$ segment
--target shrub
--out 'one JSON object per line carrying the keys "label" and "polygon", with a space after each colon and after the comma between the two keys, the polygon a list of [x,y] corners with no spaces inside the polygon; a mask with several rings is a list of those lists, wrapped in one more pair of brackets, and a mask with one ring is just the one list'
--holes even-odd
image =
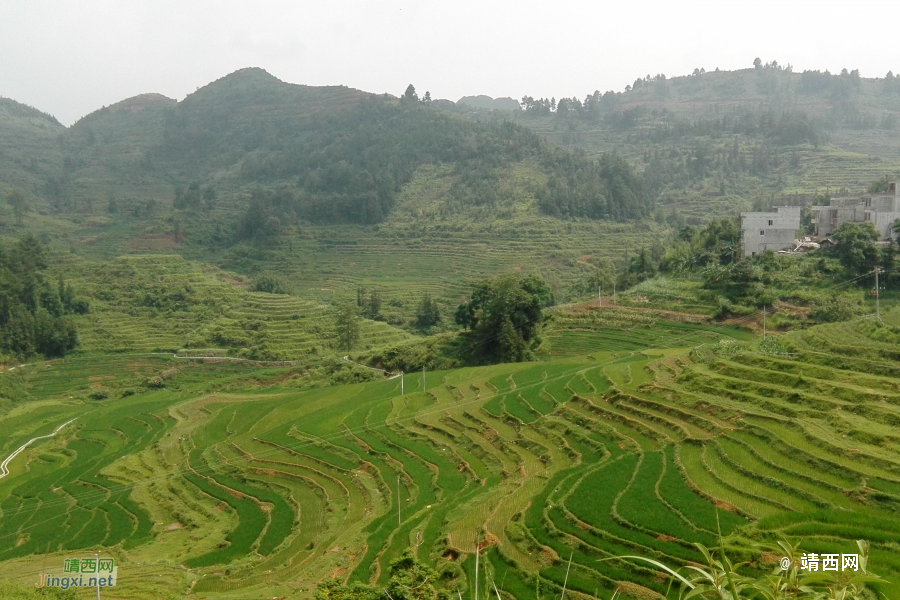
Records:
{"label": "shrub", "polygon": [[824,299],[819,299],[813,302],[809,312],[809,318],[820,323],[825,323],[849,320],[860,313],[862,307],[858,299],[848,294],[832,296]]}
{"label": "shrub", "polygon": [[155,389],[159,389],[165,387],[165,382],[162,377],[156,376],[152,376],[144,379],[142,383],[145,387]]}
{"label": "shrub", "polygon": [[254,291],[275,294],[291,294],[290,285],[284,280],[276,276],[269,274],[262,274],[253,280],[251,284],[251,290]]}

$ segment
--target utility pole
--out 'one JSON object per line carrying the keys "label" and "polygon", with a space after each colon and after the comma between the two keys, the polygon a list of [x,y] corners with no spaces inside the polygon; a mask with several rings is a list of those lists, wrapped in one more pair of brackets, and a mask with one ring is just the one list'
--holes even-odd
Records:
{"label": "utility pole", "polygon": [[564,584],[562,589],[561,600],[564,600],[567,583],[568,578],[574,552],[572,551],[568,565],[564,581]]}
{"label": "utility pole", "polygon": [[598,296],[599,306],[602,307],[602,287],[600,286],[598,286]]}
{"label": "utility pole", "polygon": [[401,372],[400,374],[401,378],[401,396],[404,395],[404,375],[402,371]]}
{"label": "utility pole", "polygon": [[400,492],[400,476],[398,472],[397,479],[397,493],[398,515],[398,527],[402,526],[401,525],[401,515]]}
{"label": "utility pole", "polygon": [[422,368],[423,376],[423,392],[424,392],[426,388],[425,385],[426,378],[425,380],[426,369],[424,363],[423,366],[423,370]]}
{"label": "utility pole", "polygon": [[479,547],[480,543],[479,534],[477,531],[476,536],[476,553],[475,580],[475,585],[474,600],[478,600],[478,582],[479,560]]}
{"label": "utility pole", "polygon": [[880,300],[879,277],[879,272],[880,270],[877,266],[874,271],[875,277],[876,304],[876,316],[879,322],[881,321],[880,312]]}
{"label": "utility pole", "polygon": [[766,335],[766,316],[767,318],[766,306],[764,306],[763,309],[763,320],[764,332],[763,337],[765,341]]}
{"label": "utility pole", "polygon": [[[101,598],[100,593],[99,576],[97,577],[96,594],[96,600],[100,600]],[[99,555],[95,554],[95,562],[98,566],[98,567],[97,571],[99,575]]]}

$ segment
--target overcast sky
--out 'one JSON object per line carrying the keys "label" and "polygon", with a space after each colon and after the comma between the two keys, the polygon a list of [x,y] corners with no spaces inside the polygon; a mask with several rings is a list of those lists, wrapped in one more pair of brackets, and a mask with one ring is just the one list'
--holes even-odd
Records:
{"label": "overcast sky", "polygon": [[260,66],[284,81],[311,85],[342,84],[372,92],[400,94],[410,82],[423,94],[455,100],[464,95],[582,97],[594,90],[622,89],[640,75],[663,73],[670,77],[690,73],[695,67],[733,69],[749,67],[755,57],[793,65],[796,70],[858,68],[864,77],[882,77],[889,70],[900,73],[900,48],[897,36],[900,2],[857,0],[853,2],[676,1],[602,0],[568,2],[433,0],[253,0],[0,0],[0,94],[53,114],[66,125],[98,108],[144,92],[157,92],[180,100],[197,88],[242,67]]}

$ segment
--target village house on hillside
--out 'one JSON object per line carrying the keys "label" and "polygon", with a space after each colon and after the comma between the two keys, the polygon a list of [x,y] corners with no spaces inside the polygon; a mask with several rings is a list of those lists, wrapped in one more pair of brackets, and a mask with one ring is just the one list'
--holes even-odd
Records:
{"label": "village house on hillside", "polygon": [[855,198],[846,197],[832,198],[829,206],[812,206],[815,215],[813,221],[816,226],[816,235],[822,237],[828,237],[845,222],[871,222],[883,240],[892,237],[892,227],[895,221],[900,218],[900,198],[897,182],[890,182],[886,193],[870,194]]}
{"label": "village house on hillside", "polygon": [[771,212],[741,212],[741,240],[744,257],[754,256],[769,250],[776,251],[788,249],[794,245],[800,225],[800,206],[782,206]]}

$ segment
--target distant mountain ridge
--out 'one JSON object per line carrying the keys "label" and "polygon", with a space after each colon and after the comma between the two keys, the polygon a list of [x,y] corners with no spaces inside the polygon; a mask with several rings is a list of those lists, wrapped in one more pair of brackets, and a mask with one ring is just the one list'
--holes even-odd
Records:
{"label": "distant mountain ridge", "polygon": [[[483,123],[446,110],[448,103],[372,94],[341,86],[314,87],[286,83],[259,68],[246,68],[212,82],[178,102],[158,94],[143,94],[90,113],[69,128],[54,125],[54,149],[46,152],[47,171],[29,180],[11,175],[0,180],[0,188],[21,187],[33,212],[49,215],[119,214],[122,209],[146,219],[164,216],[174,208],[177,221],[192,225],[177,236],[220,247],[238,239],[266,239],[299,222],[375,224],[392,212],[395,198],[421,166],[450,166],[451,187],[440,197],[451,214],[463,214],[471,207],[512,206],[556,216],[614,220],[647,217],[652,206],[628,163],[612,158],[597,161],[553,147],[527,128],[509,123]],[[22,136],[47,141],[33,115],[30,120],[15,116],[0,121],[0,131],[18,125]],[[532,174],[526,178],[509,179],[512,169]]]}
{"label": "distant mountain ridge", "polygon": [[[219,247],[241,237],[259,239],[301,222],[374,224],[391,214],[395,199],[423,165],[449,167],[448,186],[434,193],[447,219],[526,211],[568,219],[634,219],[651,215],[678,224],[675,212],[684,212],[692,223],[775,201],[776,196],[814,198],[822,190],[856,189],[900,167],[900,78],[866,79],[851,71],[835,75],[816,72],[795,73],[772,64],[736,71],[696,72],[688,77],[641,77],[624,92],[595,92],[584,97],[518,100],[480,95],[427,103],[339,86],[315,87],[285,83],[259,67],[242,69],[203,86],[180,102],[149,92],[94,111],[67,129],[47,114],[10,100],[0,100],[0,197],[11,188],[21,189],[32,212],[50,217],[84,215],[96,222],[123,209],[140,219],[165,219],[150,229],[174,232],[176,223],[195,223],[186,236],[216,237]],[[0,201],[0,219],[12,220],[10,208]]]}

